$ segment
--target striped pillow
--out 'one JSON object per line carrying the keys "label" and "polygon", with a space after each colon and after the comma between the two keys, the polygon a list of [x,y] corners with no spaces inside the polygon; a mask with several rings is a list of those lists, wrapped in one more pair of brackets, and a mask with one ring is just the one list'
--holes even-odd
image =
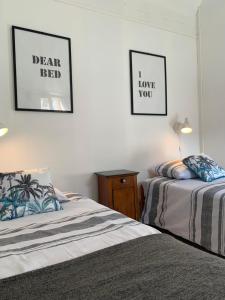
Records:
{"label": "striped pillow", "polygon": [[180,160],[174,160],[172,161],[168,161],[163,163],[159,165],[155,168],[155,171],[157,175],[166,177],[173,178],[180,180],[195,178],[197,178],[197,175],[191,170]]}

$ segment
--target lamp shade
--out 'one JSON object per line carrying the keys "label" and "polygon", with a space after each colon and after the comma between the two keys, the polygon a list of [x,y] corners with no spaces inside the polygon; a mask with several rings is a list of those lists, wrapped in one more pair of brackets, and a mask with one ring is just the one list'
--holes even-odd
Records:
{"label": "lamp shade", "polygon": [[2,124],[0,122],[0,137],[5,135],[6,133],[7,135],[8,129],[8,128]]}
{"label": "lamp shade", "polygon": [[192,133],[192,129],[190,124],[187,117],[186,119],[185,117],[185,120],[183,124],[182,124],[180,129],[181,133],[185,134],[189,134]]}

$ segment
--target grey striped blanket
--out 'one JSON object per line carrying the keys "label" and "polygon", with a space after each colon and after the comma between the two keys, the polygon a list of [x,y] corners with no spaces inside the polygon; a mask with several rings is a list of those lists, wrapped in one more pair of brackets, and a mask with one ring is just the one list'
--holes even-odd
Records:
{"label": "grey striped blanket", "polygon": [[154,225],[167,230],[175,234],[191,241],[211,251],[224,256],[225,254],[225,221],[224,217],[225,195],[225,179],[220,179],[210,183],[203,182],[199,179],[181,180],[176,180],[163,177],[156,177],[146,180],[143,184],[145,195],[145,205],[142,214],[142,222],[149,225]]}

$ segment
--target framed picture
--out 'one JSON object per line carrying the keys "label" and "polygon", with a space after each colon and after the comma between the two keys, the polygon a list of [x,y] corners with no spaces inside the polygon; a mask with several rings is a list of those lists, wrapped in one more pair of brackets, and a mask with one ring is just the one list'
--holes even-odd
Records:
{"label": "framed picture", "polygon": [[25,111],[56,112],[60,112],[73,113],[73,97],[72,78],[71,55],[71,47],[70,38],[19,27],[12,25],[13,54],[15,98],[15,109]]}
{"label": "framed picture", "polygon": [[129,51],[130,65],[130,77],[131,99],[131,114],[136,115],[152,115],[167,116],[167,91],[166,68],[166,57],[164,56],[153,54],[137,51],[131,50]]}

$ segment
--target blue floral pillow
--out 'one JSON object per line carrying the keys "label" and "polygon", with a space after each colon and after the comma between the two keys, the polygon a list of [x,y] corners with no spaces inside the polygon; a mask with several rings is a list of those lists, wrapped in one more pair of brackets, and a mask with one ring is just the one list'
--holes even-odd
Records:
{"label": "blue floral pillow", "polygon": [[188,167],[205,182],[210,182],[216,179],[223,177],[225,177],[225,170],[219,166],[218,166],[216,162],[209,157],[205,155],[193,155],[183,159],[183,163]]}
{"label": "blue floral pillow", "polygon": [[50,174],[45,171],[34,173],[19,171],[20,172],[8,173],[0,173],[0,220],[4,221],[13,219],[29,215],[55,211],[61,210],[62,208],[57,198],[51,181]]}

